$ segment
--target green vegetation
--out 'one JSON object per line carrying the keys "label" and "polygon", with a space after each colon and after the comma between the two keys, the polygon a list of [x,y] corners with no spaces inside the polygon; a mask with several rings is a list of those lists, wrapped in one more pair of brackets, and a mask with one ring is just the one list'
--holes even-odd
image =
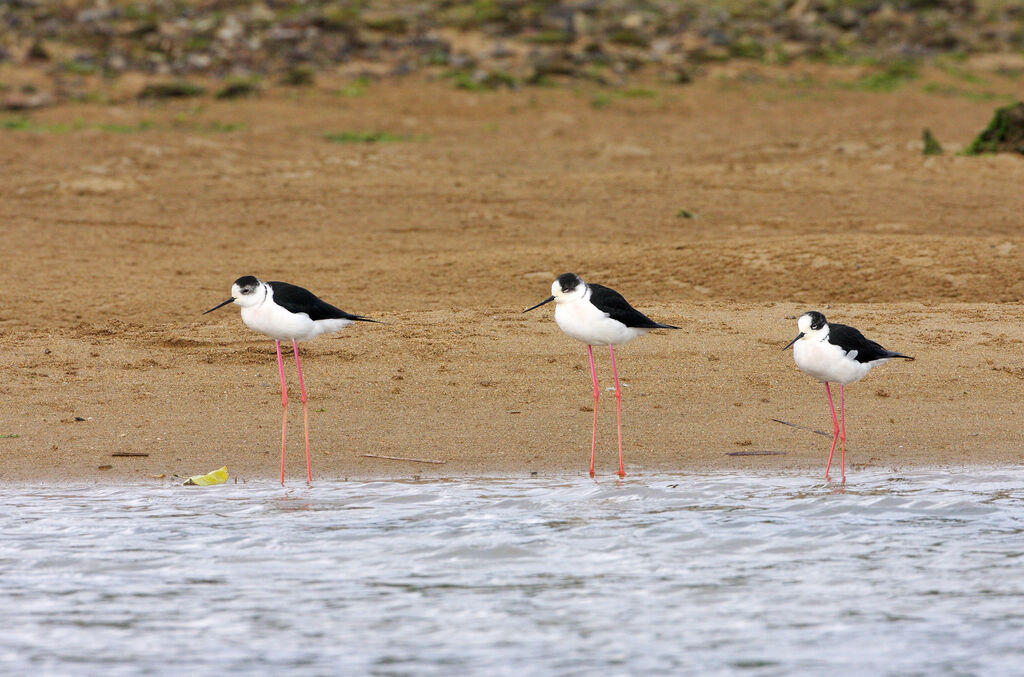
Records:
{"label": "green vegetation", "polygon": [[829,65],[850,65],[856,63],[856,59],[851,56],[846,45],[841,44],[831,46],[827,45],[814,48],[808,52],[808,58],[812,61],[822,62]]}
{"label": "green vegetation", "polygon": [[147,131],[156,127],[153,122],[145,120],[135,124],[111,123],[91,123],[80,120],[69,122],[41,123],[33,121],[26,117],[9,117],[0,119],[0,130],[21,131],[40,133],[66,133],[87,130],[95,130],[108,133],[125,134]]}
{"label": "green vegetation", "polygon": [[366,92],[370,84],[370,80],[365,77],[361,77],[355,79],[349,84],[337,90],[336,94],[343,97],[350,98],[355,98],[363,96]]}
{"label": "green vegetation", "polygon": [[697,217],[696,213],[686,209],[679,209],[675,215],[677,218],[692,219]]}
{"label": "green vegetation", "polygon": [[345,132],[326,134],[324,138],[328,141],[334,143],[386,143],[412,141],[414,137],[407,135],[399,135],[381,131],[371,132],[343,131]]}
{"label": "green vegetation", "polygon": [[449,22],[462,30],[479,27],[484,24],[503,20],[511,9],[507,10],[496,0],[474,0],[467,3],[456,3],[442,15],[442,19],[445,23]]}
{"label": "green vegetation", "polygon": [[225,122],[219,121],[212,121],[204,123],[194,123],[184,126],[187,130],[203,133],[229,133],[238,131],[244,128],[244,124],[240,123]]}
{"label": "green vegetation", "polygon": [[0,439],[14,439],[19,437],[19,435],[17,434],[0,434]]}
{"label": "green vegetation", "polygon": [[968,83],[977,84],[981,84],[987,81],[972,71],[954,65],[946,60],[939,59],[935,61],[935,67],[954,78]]}
{"label": "green vegetation", "polygon": [[922,133],[923,145],[922,153],[925,155],[941,155],[944,150],[928,128],[924,128]]}
{"label": "green vegetation", "polygon": [[1005,151],[1012,151],[1024,153],[1024,102],[1019,102],[997,109],[992,119],[987,126],[971,143],[962,153],[968,156]]}
{"label": "green vegetation", "polygon": [[[518,81],[512,75],[498,71],[487,72],[479,76],[475,75],[463,70],[455,70],[446,73],[444,77],[451,79],[456,88],[475,92],[488,92],[495,91],[503,87],[514,88],[518,85]],[[540,80],[533,84],[543,84]]]}
{"label": "green vegetation", "polygon": [[13,118],[7,118],[0,120],[0,129],[23,131],[31,130],[32,124],[27,118],[17,117]]}
{"label": "green vegetation", "polygon": [[[161,125],[149,120],[144,120],[137,123],[96,123],[80,120],[46,123],[34,121],[26,117],[0,118],[0,130],[60,134],[90,130],[114,134],[134,134],[159,129]],[[240,123],[229,123],[217,121],[205,122],[197,122],[179,114],[171,124],[162,127],[201,133],[225,133],[238,131],[245,126]]]}
{"label": "green vegetation", "polygon": [[637,87],[632,87],[621,90],[618,94],[624,98],[654,98],[658,95],[656,91],[649,89]]}
{"label": "green vegetation", "polygon": [[292,86],[308,86],[313,84],[315,79],[315,72],[313,68],[306,64],[300,64],[289,68],[283,75],[281,79],[281,84]]}
{"label": "green vegetation", "polygon": [[565,31],[553,31],[544,31],[527,36],[523,39],[529,43],[546,45],[557,44],[567,44],[573,42],[573,35]]}
{"label": "green vegetation", "polygon": [[260,83],[258,78],[232,78],[223,87],[216,92],[215,98],[223,100],[228,99],[248,98],[258,96],[260,92]]}
{"label": "green vegetation", "polygon": [[759,60],[764,60],[766,53],[765,47],[760,42],[750,38],[742,38],[729,45],[729,53],[731,57]]}
{"label": "green vegetation", "polygon": [[387,16],[378,18],[371,18],[364,20],[364,25],[369,29],[385,33],[394,34],[403,34],[407,32],[408,28],[408,22],[405,18],[397,16]]}
{"label": "green vegetation", "polygon": [[200,34],[188,37],[185,41],[184,46],[187,51],[196,52],[206,51],[211,46],[211,41],[209,36]]}
{"label": "green vegetation", "polygon": [[608,107],[615,101],[621,99],[638,99],[643,98],[650,99],[657,98],[658,92],[652,89],[637,87],[628,88],[608,91],[600,91],[592,94],[590,103],[593,108],[599,109]]}
{"label": "green vegetation", "polygon": [[640,33],[632,29],[622,28],[612,32],[608,37],[609,41],[615,44],[645,48],[648,46],[648,39]]}
{"label": "green vegetation", "polygon": [[127,134],[147,131],[154,128],[156,124],[151,121],[145,120],[135,124],[101,123],[93,125],[90,128],[109,133]]}
{"label": "green vegetation", "polygon": [[[496,90],[503,87],[511,89],[515,88],[518,83],[515,77],[507,73],[499,71],[490,71],[483,78],[479,80],[479,83],[489,90]],[[541,77],[536,80],[535,84],[540,85],[549,84],[542,75]]]}
{"label": "green vegetation", "polygon": [[95,74],[98,70],[94,64],[73,59],[65,61],[62,65],[63,70],[68,73],[80,75],[90,75]]}
{"label": "green vegetation", "polygon": [[890,92],[895,91],[911,80],[917,79],[919,75],[917,64],[909,61],[897,61],[886,65],[882,70],[871,74],[860,79],[847,86],[856,90],[879,92]]}
{"label": "green vegetation", "polygon": [[950,97],[958,97],[973,101],[991,101],[1001,99],[1013,98],[1006,95],[1001,95],[993,92],[985,91],[976,91],[959,88],[954,86],[941,84],[940,83],[927,83],[921,88],[925,93]]}

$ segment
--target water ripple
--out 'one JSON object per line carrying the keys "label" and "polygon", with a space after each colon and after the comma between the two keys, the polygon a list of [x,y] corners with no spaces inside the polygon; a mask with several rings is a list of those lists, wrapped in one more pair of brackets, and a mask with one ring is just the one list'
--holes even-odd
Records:
{"label": "water ripple", "polygon": [[1024,659],[1024,579],[1019,575],[1024,541],[1024,472],[1016,468],[966,471],[858,472],[846,491],[793,474],[643,476],[620,481],[571,478],[491,479],[442,482],[322,482],[308,489],[249,483],[201,489],[162,486],[50,485],[0,487],[0,594],[7,630],[0,634],[0,668],[6,674],[260,674],[507,675],[656,674],[1015,674]]}

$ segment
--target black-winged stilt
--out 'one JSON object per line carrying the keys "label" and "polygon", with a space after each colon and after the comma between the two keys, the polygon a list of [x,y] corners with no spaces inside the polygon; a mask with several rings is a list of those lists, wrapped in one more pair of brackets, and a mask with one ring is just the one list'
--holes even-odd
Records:
{"label": "black-winged stilt", "polygon": [[[842,480],[845,484],[845,415],[844,392],[845,385],[853,383],[863,378],[873,367],[884,363],[893,358],[915,359],[907,355],[887,350],[877,343],[868,339],[856,328],[840,324],[829,324],[821,312],[809,311],[798,318],[799,333],[783,350],[792,346],[795,364],[805,373],[824,382],[834,429],[825,476],[827,481],[837,439],[841,441],[841,462]],[[840,383],[841,420],[837,420],[830,389],[829,382]]]}
{"label": "black-winged stilt", "polygon": [[592,349],[592,345],[608,345],[610,353],[612,370],[615,384],[619,463],[618,476],[625,476],[622,448],[621,405],[621,389],[618,378],[613,346],[620,346],[653,329],[679,329],[673,326],[655,322],[636,310],[616,291],[598,284],[587,284],[576,274],[566,273],[559,276],[552,284],[552,296],[522,312],[527,312],[552,301],[556,302],[555,321],[564,333],[587,344],[588,355],[592,374],[594,403],[593,413],[592,450],[589,474],[594,477],[597,416],[599,391]]}
{"label": "black-winged stilt", "polygon": [[206,314],[233,302],[240,306],[242,320],[250,328],[266,335],[275,341],[281,386],[283,410],[281,440],[281,482],[284,483],[285,450],[288,400],[281,349],[281,340],[291,340],[300,386],[303,415],[308,482],[312,481],[309,444],[307,395],[300,363],[297,341],[311,339],[320,334],[336,332],[356,321],[378,322],[369,318],[345,312],[325,302],[304,288],[281,281],[262,282],[254,276],[248,275],[237,279],[232,285],[230,298],[202,314]]}

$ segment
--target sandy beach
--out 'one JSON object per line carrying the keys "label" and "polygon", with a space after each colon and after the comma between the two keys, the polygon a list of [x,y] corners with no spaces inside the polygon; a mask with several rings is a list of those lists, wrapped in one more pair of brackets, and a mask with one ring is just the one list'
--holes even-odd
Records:
{"label": "sandy beach", "polygon": [[[0,221],[4,238],[0,309],[0,480],[11,481],[86,479],[171,480],[225,466],[240,480],[276,478],[281,411],[273,342],[244,327],[233,305],[203,317],[241,274],[295,282],[345,310],[382,320],[303,344],[315,477],[438,477],[587,471],[592,397],[584,346],[560,333],[547,306],[524,316],[522,310],[548,296],[552,277],[567,270],[617,289],[638,309],[681,330],[654,332],[618,350],[627,472],[789,469],[823,470],[829,439],[770,419],[827,431],[829,422],[823,387],[799,372],[782,348],[796,333],[796,315],[814,308],[917,360],[886,364],[846,391],[850,468],[1021,463],[1024,444],[1020,398],[1024,385],[1024,157],[922,156],[920,138],[925,126],[952,152],[966,145],[991,117],[994,102],[925,93],[920,86],[886,94],[820,85],[796,88],[770,68],[749,79],[723,68],[723,73],[683,88],[662,86],[597,107],[589,90],[569,88],[474,93],[418,78],[373,85],[360,97],[339,98],[327,83],[305,91],[273,90],[253,100],[110,105],[64,104],[32,114],[33,129],[0,129]],[[600,407],[598,474],[615,470],[614,396],[607,390]],[[298,482],[304,473],[297,378],[288,364],[291,393],[288,474]],[[390,143],[334,143],[326,134],[387,132]],[[602,387],[612,385],[606,350],[596,351]],[[407,457],[441,463],[386,460],[366,455]],[[1016,83],[993,79],[1009,95]]]}

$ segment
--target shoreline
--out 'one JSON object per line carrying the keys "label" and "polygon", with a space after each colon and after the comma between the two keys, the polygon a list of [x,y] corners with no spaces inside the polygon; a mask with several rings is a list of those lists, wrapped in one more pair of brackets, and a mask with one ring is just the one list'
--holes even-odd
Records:
{"label": "shoreline", "polygon": [[[456,311],[440,322],[435,314],[397,313],[377,331],[347,332],[304,345],[314,473],[327,477],[426,478],[585,472],[590,450],[591,396],[584,351],[544,316],[493,315],[489,321],[470,311]],[[2,440],[8,450],[2,480],[31,480],[53,476],[96,478],[110,472],[140,479],[159,474],[187,477],[227,465],[233,476],[275,478],[279,456],[280,397],[271,341],[254,339],[236,316],[230,314],[190,330],[206,337],[181,351],[174,326],[104,341],[111,355],[60,414],[8,428],[20,437]],[[821,431],[830,421],[818,384],[797,370],[784,347],[798,306],[773,304],[659,304],[651,314],[682,324],[684,331],[649,335],[618,351],[623,389],[623,426],[626,473],[769,469],[823,472],[830,437],[771,421],[775,419]],[[882,365],[847,392],[848,468],[1019,463],[1024,436],[1015,420],[1016,354],[984,338],[1024,328],[1024,304],[850,305],[843,317],[886,344],[897,345],[884,328],[901,324],[900,349],[916,356],[915,362]],[[90,350],[91,338],[55,335],[25,338],[38,374],[47,362]],[[606,390],[599,407],[597,473],[615,469],[614,400]],[[480,323],[473,334],[447,345],[448,357],[396,364],[391,356],[442,343],[449,331],[471,314]],[[300,406],[292,390],[286,477],[304,476]],[[958,329],[961,337],[937,350],[928,339],[941,327]],[[496,376],[487,350],[511,359],[516,369]],[[366,457],[362,454],[441,460],[444,465]],[[107,386],[112,382],[129,389],[128,410]],[[608,363],[598,357],[600,387],[610,384]],[[785,455],[726,456],[760,449],[786,451]],[[150,454],[142,457],[111,457],[112,453]],[[183,398],[182,383],[199,396]],[[683,365],[686,373],[664,369],[665,365]],[[286,369],[290,389],[296,386],[294,373]]]}
{"label": "shoreline", "polygon": [[834,478],[827,482],[820,476],[807,473],[811,468],[792,467],[782,468],[748,468],[741,471],[731,468],[720,468],[699,470],[662,470],[651,469],[629,473],[621,480],[612,472],[590,478],[586,471],[541,471],[528,474],[508,473],[458,474],[427,476],[419,474],[399,475],[359,475],[314,477],[313,484],[307,484],[302,477],[290,478],[286,476],[284,486],[274,477],[236,477],[228,467],[229,477],[228,482],[208,487],[193,487],[182,484],[188,477],[134,477],[122,482],[108,472],[94,475],[63,479],[29,478],[0,480],[0,486],[14,487],[21,486],[71,487],[90,486],[137,486],[180,487],[184,489],[200,491],[212,487],[246,485],[251,484],[262,487],[277,488],[287,491],[298,489],[316,489],[318,483],[350,483],[363,484],[386,483],[427,484],[459,482],[503,482],[521,480],[590,481],[597,485],[614,482],[625,486],[651,478],[668,479],[709,479],[729,475],[740,481],[747,477],[756,478],[787,477],[806,480],[810,486],[857,490],[856,473],[899,475],[925,473],[940,473],[949,475],[1024,470],[1024,463],[979,463],[957,464],[905,464],[899,467],[887,467],[883,465],[861,466],[855,471],[848,471],[846,485]]}

